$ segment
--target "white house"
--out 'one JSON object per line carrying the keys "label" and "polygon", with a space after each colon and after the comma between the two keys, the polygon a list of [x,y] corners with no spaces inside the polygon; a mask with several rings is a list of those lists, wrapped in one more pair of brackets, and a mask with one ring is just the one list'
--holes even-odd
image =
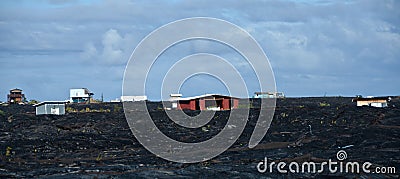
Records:
{"label": "white house", "polygon": [[145,101],[147,100],[147,96],[121,96],[121,102],[128,102],[141,101]]}
{"label": "white house", "polygon": [[284,98],[285,96],[283,92],[255,92],[253,98]]}
{"label": "white house", "polygon": [[387,107],[388,105],[388,101],[390,101],[390,97],[370,97],[370,96],[366,98],[358,97],[352,100],[353,102],[357,102],[357,106],[364,106],[381,107]]}
{"label": "white house", "polygon": [[37,107],[36,108],[36,115],[48,114],[57,115],[64,115],[65,113],[65,102],[63,101],[46,101],[39,103],[33,106]]}
{"label": "white house", "polygon": [[170,99],[169,99],[171,103],[171,107],[175,109],[178,107],[178,102],[179,100],[182,96],[182,94],[170,94]]}
{"label": "white house", "polygon": [[80,88],[78,89],[70,89],[70,101],[74,103],[90,102],[90,99],[94,94],[91,92],[86,88]]}

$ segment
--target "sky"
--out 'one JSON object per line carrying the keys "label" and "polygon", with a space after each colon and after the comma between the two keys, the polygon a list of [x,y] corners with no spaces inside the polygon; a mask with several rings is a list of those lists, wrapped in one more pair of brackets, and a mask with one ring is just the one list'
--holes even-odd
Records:
{"label": "sky", "polygon": [[[209,17],[223,19],[239,26],[247,31],[260,45],[266,54],[274,72],[277,90],[291,97],[304,96],[352,96],[359,95],[368,96],[399,95],[400,83],[400,10],[400,1],[391,0],[355,1],[306,0],[298,1],[289,0],[231,1],[194,1],[172,0],[168,1],[104,0],[38,0],[34,1],[22,0],[1,0],[0,5],[0,101],[7,101],[6,96],[10,89],[17,88],[23,89],[28,100],[35,99],[40,101],[69,99],[69,88],[87,88],[93,92],[96,99],[100,99],[103,93],[105,102],[120,97],[122,93],[122,83],[125,67],[134,49],[144,37],[161,26],[183,18],[198,17]],[[185,54],[200,52],[215,53],[229,59],[233,65],[238,67],[248,85],[249,94],[258,90],[253,72],[245,66],[241,66],[243,59],[229,49],[218,43],[201,40],[194,40],[190,42],[183,42],[166,51],[156,62],[152,74],[147,82],[146,94],[150,100],[161,100],[160,90],[162,78],[171,66]],[[199,95],[206,93],[227,93],[226,86],[215,77],[200,74],[188,78],[181,87],[181,92],[184,96]]]}

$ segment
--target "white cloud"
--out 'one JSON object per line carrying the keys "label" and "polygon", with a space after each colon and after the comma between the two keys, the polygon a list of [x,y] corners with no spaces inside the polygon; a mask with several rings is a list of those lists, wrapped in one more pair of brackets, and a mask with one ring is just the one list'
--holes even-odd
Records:
{"label": "white cloud", "polygon": [[122,59],[123,57],[122,41],[124,40],[115,29],[109,29],[103,36],[102,44],[103,46],[103,51],[101,55],[102,60],[106,62],[111,64],[115,64],[115,63],[119,64],[126,61],[126,59]]}
{"label": "white cloud", "polygon": [[84,48],[83,52],[81,53],[81,57],[84,59],[89,59],[96,58],[98,54],[98,52],[96,48],[93,43],[87,43]]}
{"label": "white cloud", "polygon": [[101,37],[101,46],[97,48],[96,47],[93,42],[88,42],[85,46],[82,53],[81,52],[81,57],[94,63],[99,62],[106,65],[125,65],[133,49],[132,47],[136,41],[134,37],[128,34],[124,36],[121,36],[117,29],[108,29]]}

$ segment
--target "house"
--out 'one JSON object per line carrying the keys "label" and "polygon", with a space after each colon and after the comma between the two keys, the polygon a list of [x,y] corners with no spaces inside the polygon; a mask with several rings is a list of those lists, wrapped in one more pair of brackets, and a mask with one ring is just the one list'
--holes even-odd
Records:
{"label": "house", "polygon": [[351,101],[356,102],[357,102],[357,106],[364,106],[381,107],[385,107],[389,106],[387,104],[390,99],[389,97],[376,97],[368,96],[367,98],[359,97],[355,98]]}
{"label": "house", "polygon": [[8,103],[13,104],[18,104],[24,102],[25,102],[26,99],[24,94],[23,94],[21,89],[15,88],[16,89],[11,89],[9,94],[7,95],[7,99]]}
{"label": "house", "polygon": [[141,101],[145,101],[147,100],[147,96],[121,96],[121,102],[128,102]]}
{"label": "house", "polygon": [[117,103],[121,102],[121,99],[120,98],[117,98],[113,100],[111,100],[109,101],[113,103]]}
{"label": "house", "polygon": [[171,103],[171,108],[175,109],[178,108],[178,102],[179,100],[182,96],[182,94],[170,94],[170,100],[169,100]]}
{"label": "house", "polygon": [[116,100],[110,100],[110,102],[132,102],[141,101],[145,101],[147,100],[147,96],[122,96],[119,98],[114,99]]}
{"label": "house", "polygon": [[253,98],[284,98],[285,96],[283,92],[255,92]]}
{"label": "house", "polygon": [[65,113],[65,101],[45,101],[34,105],[36,108],[36,115],[50,114],[55,115],[64,115]]}
{"label": "house", "polygon": [[176,101],[178,101],[177,105],[177,109],[188,110],[228,110],[238,108],[239,98],[224,95],[216,94],[207,94],[203,95],[197,96],[192,97],[180,98]]}
{"label": "house", "polygon": [[90,92],[87,88],[80,88],[78,89],[70,89],[70,102],[77,103],[84,103],[89,102],[90,104],[90,101],[94,93]]}

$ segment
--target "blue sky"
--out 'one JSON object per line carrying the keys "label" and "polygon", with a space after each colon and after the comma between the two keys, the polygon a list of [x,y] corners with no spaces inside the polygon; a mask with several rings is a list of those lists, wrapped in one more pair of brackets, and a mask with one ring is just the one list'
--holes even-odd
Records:
{"label": "blue sky", "polygon": [[[282,91],[288,96],[321,96],[325,94],[329,96],[382,95],[399,95],[400,83],[399,77],[400,55],[400,1],[393,1],[277,1],[179,1],[133,1],[127,0],[115,1],[75,0],[77,1],[51,0],[25,1],[5,0],[0,2],[0,100],[5,101],[9,89],[16,88],[23,89],[28,99],[47,100],[63,100],[68,98],[70,88],[86,87],[95,93],[95,98],[100,98],[102,92],[106,101],[121,96],[123,73],[127,62],[135,46],[148,34],[162,25],[179,19],[200,16],[220,18],[238,25],[248,31],[259,43],[268,56],[274,72],[278,91]],[[226,88],[215,78],[200,75],[191,78],[182,87],[182,92],[187,96],[208,93],[226,93]],[[199,45],[205,42],[192,42],[192,44],[182,44],[171,50],[177,52],[163,55],[157,68],[165,70],[171,67],[168,59],[178,58],[173,55],[195,52],[199,48],[217,53],[225,49],[214,44]],[[149,82],[148,95],[150,99],[160,99],[160,79]],[[248,91],[256,91],[257,87],[251,84],[255,77],[249,71],[243,70],[245,80],[250,83]],[[232,62],[240,65],[240,59]],[[227,58],[237,58],[226,54]]]}

